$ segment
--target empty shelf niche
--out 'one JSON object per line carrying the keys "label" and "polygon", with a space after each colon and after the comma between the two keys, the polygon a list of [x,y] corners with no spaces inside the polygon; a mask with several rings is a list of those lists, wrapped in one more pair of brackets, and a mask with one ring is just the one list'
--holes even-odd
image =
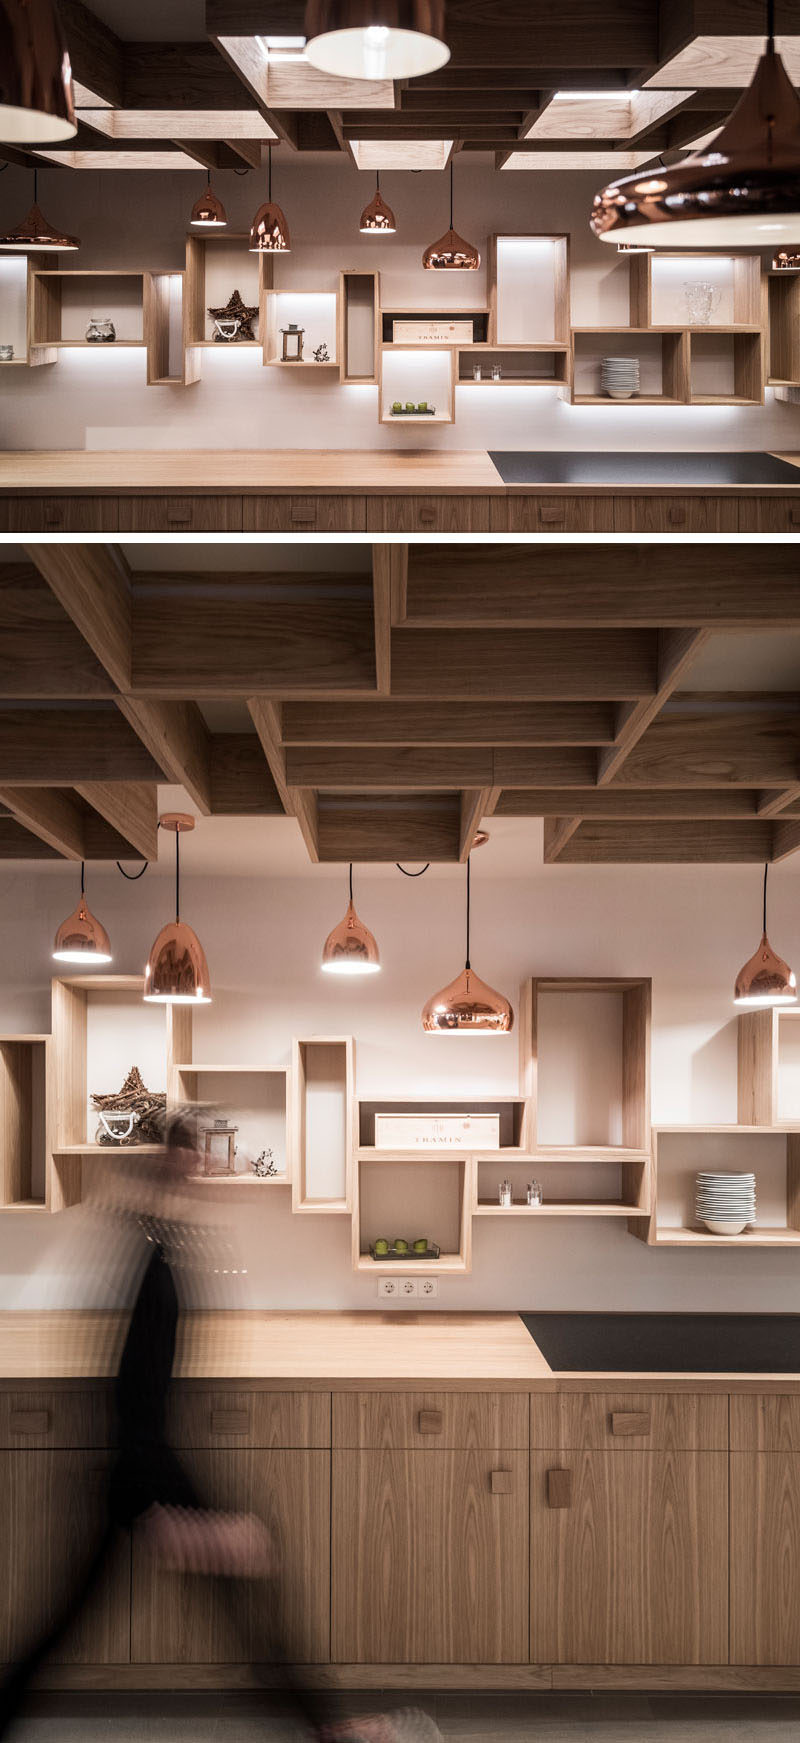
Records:
{"label": "empty shelf niche", "polygon": [[314,1038],[295,1041],[293,1052],[294,1134],[293,1211],[348,1213],[352,1200],[352,1172],[354,1157],[354,1046],[351,1038]]}
{"label": "empty shelf niche", "polygon": [[3,1133],[2,1173],[0,1177],[0,1210],[41,1209],[45,1203],[45,1110],[46,1042],[44,1038],[16,1037],[0,1039],[0,1117]]}

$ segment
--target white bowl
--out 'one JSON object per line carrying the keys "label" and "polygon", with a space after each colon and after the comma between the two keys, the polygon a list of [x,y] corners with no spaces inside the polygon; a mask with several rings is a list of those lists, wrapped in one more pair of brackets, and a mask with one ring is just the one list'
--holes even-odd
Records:
{"label": "white bowl", "polygon": [[705,1219],[705,1227],[711,1233],[720,1236],[735,1236],[744,1232],[748,1225],[746,1220],[733,1222]]}

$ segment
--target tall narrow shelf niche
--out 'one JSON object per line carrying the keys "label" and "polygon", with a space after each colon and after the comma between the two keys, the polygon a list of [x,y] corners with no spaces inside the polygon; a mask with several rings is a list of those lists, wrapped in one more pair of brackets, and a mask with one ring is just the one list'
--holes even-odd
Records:
{"label": "tall narrow shelf niche", "polygon": [[377,384],[379,379],[379,358],[381,338],[380,274],[345,270],[340,275],[338,310],[339,328],[337,342],[341,383],[346,384]]}
{"label": "tall narrow shelf niche", "polygon": [[13,357],[0,365],[0,374],[16,366],[35,366],[56,361],[58,352],[51,346],[32,346],[30,324],[32,304],[31,279],[32,268],[26,255],[13,253],[0,254],[0,328],[2,332],[2,343],[13,345]]}
{"label": "tall narrow shelf niche", "polygon": [[[494,235],[489,238],[487,256],[487,287],[489,315],[485,367],[491,385],[557,386],[567,398],[571,384],[569,241],[568,235],[527,235]],[[469,355],[459,355],[459,380],[466,385],[471,372]],[[491,383],[491,369],[494,364],[500,369],[500,383]],[[473,363],[485,362],[478,352]]]}
{"label": "tall narrow shelf niche", "polygon": [[315,1037],[293,1041],[292,1093],[292,1211],[306,1213],[349,1214],[352,1208],[356,1109],[354,1090],[355,1051],[352,1037]]}
{"label": "tall narrow shelf niche", "polygon": [[[214,1065],[179,1063],[173,1068],[169,1096],[171,1105],[191,1105],[209,1110],[207,1120],[199,1119],[200,1130],[220,1118],[236,1126],[234,1172],[230,1175],[200,1175],[217,1185],[244,1187],[248,1185],[259,1191],[267,1187],[288,1187],[290,1182],[287,1130],[288,1081],[286,1071],[247,1065]],[[272,1149],[277,1174],[258,1177],[250,1165],[261,1153]]]}
{"label": "tall narrow shelf niche", "polygon": [[769,348],[767,385],[780,386],[800,386],[800,271],[776,270],[767,274]]}
{"label": "tall narrow shelf niche", "polygon": [[24,1035],[0,1038],[0,1130],[2,1134],[2,1162],[0,1176],[0,1211],[17,1211],[44,1210],[46,1206],[46,1076],[48,1037]]}
{"label": "tall narrow shelf niche", "polygon": [[165,273],[147,272],[144,278],[144,332],[146,340],[148,385],[190,385],[199,379],[200,372],[197,352],[186,350],[183,340],[183,305],[185,273]]}

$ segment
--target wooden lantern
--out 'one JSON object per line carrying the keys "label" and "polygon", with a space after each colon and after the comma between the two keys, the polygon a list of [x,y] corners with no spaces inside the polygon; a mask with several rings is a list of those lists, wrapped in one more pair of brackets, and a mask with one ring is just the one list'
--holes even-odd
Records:
{"label": "wooden lantern", "polygon": [[281,329],[283,343],[282,348],[282,361],[303,361],[303,343],[305,329],[291,324],[288,328]]}
{"label": "wooden lantern", "polygon": [[221,1123],[205,1129],[204,1135],[205,1139],[204,1169],[205,1175],[231,1175],[235,1173],[235,1158],[236,1150],[235,1139],[239,1126]]}

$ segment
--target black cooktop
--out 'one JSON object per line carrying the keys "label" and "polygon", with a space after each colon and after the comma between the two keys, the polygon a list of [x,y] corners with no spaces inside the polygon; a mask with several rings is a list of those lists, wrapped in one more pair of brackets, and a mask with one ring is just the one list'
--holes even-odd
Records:
{"label": "black cooktop", "polygon": [[765,452],[691,452],[497,451],[489,455],[504,484],[543,484],[676,486],[793,485],[800,488],[800,468]]}
{"label": "black cooktop", "polygon": [[519,1315],[553,1371],[749,1373],[800,1373],[800,1314],[682,1313],[586,1313],[530,1312]]}

